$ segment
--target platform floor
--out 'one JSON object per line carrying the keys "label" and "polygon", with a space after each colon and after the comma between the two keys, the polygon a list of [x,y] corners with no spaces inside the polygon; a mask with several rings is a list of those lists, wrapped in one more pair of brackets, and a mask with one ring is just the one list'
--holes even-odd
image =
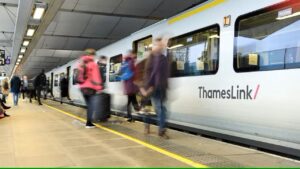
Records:
{"label": "platform floor", "polygon": [[[167,140],[157,137],[156,127],[152,126],[153,133],[149,135],[143,135],[143,126],[142,122],[128,123],[122,117],[114,117],[107,123],[101,124],[100,128],[90,129],[84,129],[84,123],[80,122],[80,117],[85,117],[85,110],[74,106],[63,104],[48,100],[44,102],[44,106],[39,106],[35,103],[31,104],[26,100],[20,100],[20,104],[7,112],[12,116],[0,120],[0,167],[108,167],[112,166],[117,167],[192,167],[204,165],[211,167],[253,167],[257,166],[264,167],[300,167],[299,161],[289,159],[255,150],[242,147],[198,136],[172,130],[168,130],[171,139]],[[133,141],[127,138],[135,139]]]}

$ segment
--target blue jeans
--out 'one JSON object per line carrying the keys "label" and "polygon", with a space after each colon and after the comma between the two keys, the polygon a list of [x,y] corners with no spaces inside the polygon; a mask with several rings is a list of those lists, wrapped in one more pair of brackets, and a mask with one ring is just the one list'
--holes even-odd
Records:
{"label": "blue jeans", "polygon": [[[166,115],[167,111],[165,106],[164,105],[164,99],[163,92],[159,90],[155,90],[157,91],[154,91],[151,97],[152,104],[154,104],[155,111],[157,115],[157,120],[159,128],[159,131],[160,133],[165,131],[166,125]],[[149,123],[149,119],[145,116],[144,118],[144,122],[147,123]]]}
{"label": "blue jeans", "polygon": [[13,93],[13,101],[15,106],[18,105],[19,93]]}
{"label": "blue jeans", "polygon": [[91,125],[92,123],[93,111],[92,96],[93,95],[87,95],[83,94],[86,104],[87,108],[87,120],[86,125]]}

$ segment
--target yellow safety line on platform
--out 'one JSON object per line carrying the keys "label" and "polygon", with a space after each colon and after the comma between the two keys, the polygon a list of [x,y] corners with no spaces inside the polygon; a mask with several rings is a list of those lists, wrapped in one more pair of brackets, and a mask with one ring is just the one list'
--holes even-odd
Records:
{"label": "yellow safety line on platform", "polygon": [[[200,168],[208,168],[208,166],[195,162],[189,159],[174,153],[170,152],[166,150],[153,145],[140,140],[125,134],[119,132],[108,128],[98,124],[95,124],[96,126],[97,127],[104,130],[115,134],[132,141],[142,145],[153,150],[170,157],[182,162],[189,165],[193,167]],[[72,114],[56,108],[46,104],[43,105],[47,106],[47,107],[62,113],[66,115],[74,118],[83,122],[87,121],[86,120],[80,117],[76,116]]]}
{"label": "yellow safety line on platform", "polygon": [[191,10],[179,15],[180,16],[175,16],[175,17],[168,20],[168,24],[172,24],[179,21],[184,19],[201,12],[208,9],[216,6],[228,0],[213,0],[213,1],[203,5],[204,6],[201,6],[197,8]]}

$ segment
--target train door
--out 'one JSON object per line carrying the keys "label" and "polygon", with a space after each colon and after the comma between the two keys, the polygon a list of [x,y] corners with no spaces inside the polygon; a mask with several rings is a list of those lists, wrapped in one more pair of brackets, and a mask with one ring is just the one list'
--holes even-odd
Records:
{"label": "train door", "polygon": [[[133,42],[133,51],[136,53],[137,57],[136,72],[135,72],[138,83],[143,83],[144,72],[146,60],[145,55],[148,52],[152,50],[152,36],[147,36],[147,37],[137,40]],[[137,100],[139,104],[144,111],[151,112],[155,112],[154,108],[151,103],[151,101],[149,98],[145,98],[139,95],[137,95]],[[142,80],[139,80],[137,79],[141,79]]]}
{"label": "train door", "polygon": [[71,97],[69,96],[70,82],[70,72],[71,66],[68,66],[67,68],[66,75],[68,87],[67,88],[67,98]]}
{"label": "train door", "polygon": [[53,95],[53,82],[54,78],[53,80],[54,76],[54,73],[52,71],[51,76],[51,80],[50,84],[51,86],[50,85],[51,95]]}

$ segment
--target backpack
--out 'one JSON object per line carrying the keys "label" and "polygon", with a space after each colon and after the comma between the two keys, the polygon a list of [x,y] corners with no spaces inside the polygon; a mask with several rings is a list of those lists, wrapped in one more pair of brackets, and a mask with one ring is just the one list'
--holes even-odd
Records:
{"label": "backpack", "polygon": [[74,83],[77,84],[83,84],[88,78],[87,71],[87,67],[85,63],[82,63],[80,64],[78,69],[74,69]]}
{"label": "backpack", "polygon": [[122,75],[120,77],[121,80],[127,80],[131,79],[134,75],[134,72],[132,71],[128,62],[127,62],[123,63],[123,64],[121,68]]}

